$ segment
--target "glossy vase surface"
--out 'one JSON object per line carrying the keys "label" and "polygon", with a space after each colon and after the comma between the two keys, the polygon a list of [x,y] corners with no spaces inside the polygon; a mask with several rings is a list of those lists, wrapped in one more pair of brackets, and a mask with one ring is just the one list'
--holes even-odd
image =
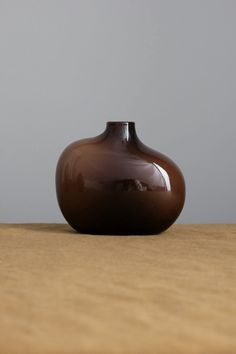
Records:
{"label": "glossy vase surface", "polygon": [[185,198],[185,184],[183,176],[176,164],[167,157],[143,144],[137,136],[134,122],[111,122],[107,123],[105,131],[96,137],[82,140],[70,144],[64,151],[59,159],[56,172],[56,188],[58,202],[62,213],[69,224],[76,230],[82,233],[97,234],[115,234],[119,235],[140,234],[153,234],[162,232],[175,222],[183,207]]}

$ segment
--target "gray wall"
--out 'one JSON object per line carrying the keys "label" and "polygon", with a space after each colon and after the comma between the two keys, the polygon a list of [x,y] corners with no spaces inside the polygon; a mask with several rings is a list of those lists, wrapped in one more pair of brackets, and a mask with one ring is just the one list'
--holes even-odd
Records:
{"label": "gray wall", "polygon": [[185,208],[178,221],[186,223],[223,222],[235,222],[236,172],[235,161],[236,143],[235,139],[236,89],[236,1],[224,0],[177,1],[119,0],[68,0],[60,1],[48,0],[36,1],[0,0],[0,222],[61,222],[63,219],[57,206],[54,187],[54,174],[58,156],[67,144],[83,137],[93,136],[103,131],[107,120],[135,120],[140,137],[145,143],[168,155],[178,163],[185,175],[187,187],[187,198]]}

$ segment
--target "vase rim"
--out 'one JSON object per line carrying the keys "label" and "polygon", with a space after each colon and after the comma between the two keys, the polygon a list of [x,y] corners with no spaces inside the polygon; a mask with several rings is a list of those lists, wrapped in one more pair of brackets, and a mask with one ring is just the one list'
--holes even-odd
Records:
{"label": "vase rim", "polygon": [[135,124],[135,122],[133,121],[108,121],[107,124],[123,124],[121,125]]}

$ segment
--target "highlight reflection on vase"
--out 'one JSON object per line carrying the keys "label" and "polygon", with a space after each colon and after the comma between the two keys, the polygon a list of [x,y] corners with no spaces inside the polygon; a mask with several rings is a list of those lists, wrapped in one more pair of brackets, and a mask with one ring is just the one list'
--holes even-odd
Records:
{"label": "highlight reflection on vase", "polygon": [[103,234],[149,234],[158,233],[168,228],[178,217],[183,207],[185,198],[185,185],[183,175],[175,163],[165,156],[143,144],[136,135],[134,122],[108,122],[105,131],[97,137],[81,140],[70,144],[63,152],[58,162],[56,174],[56,186],[58,202],[65,219],[73,228],[82,233]]}

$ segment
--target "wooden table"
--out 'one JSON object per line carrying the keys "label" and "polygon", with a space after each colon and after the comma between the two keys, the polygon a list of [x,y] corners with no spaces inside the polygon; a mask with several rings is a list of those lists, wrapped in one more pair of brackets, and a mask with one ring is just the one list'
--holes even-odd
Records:
{"label": "wooden table", "polygon": [[76,353],[97,354],[125,353],[130,354],[195,353],[204,354],[217,353],[221,354],[236,353],[236,225],[175,225],[166,232],[157,236],[96,236],[77,234],[67,225],[37,224],[26,224],[22,225],[0,225],[0,354],[39,354],[43,353],[68,354]]}

